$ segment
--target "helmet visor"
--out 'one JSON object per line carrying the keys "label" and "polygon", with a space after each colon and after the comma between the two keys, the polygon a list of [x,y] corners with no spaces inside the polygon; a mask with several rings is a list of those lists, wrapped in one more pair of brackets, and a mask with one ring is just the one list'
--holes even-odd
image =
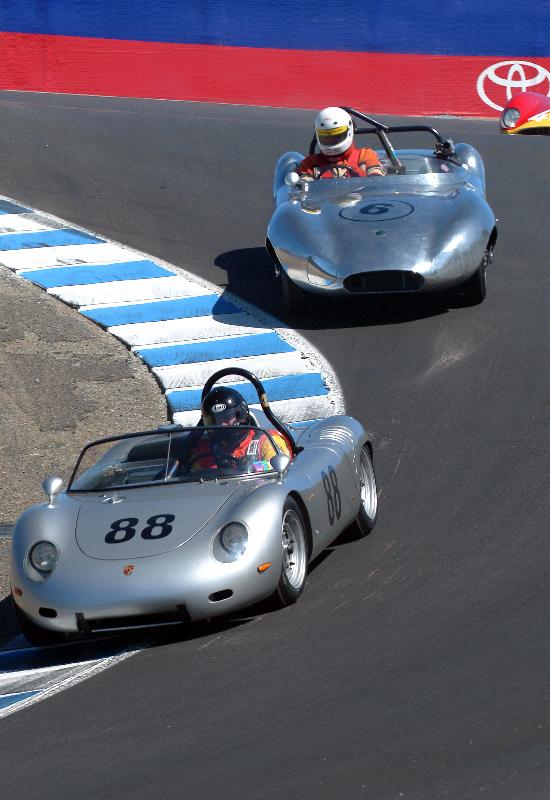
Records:
{"label": "helmet visor", "polygon": [[234,407],[227,407],[224,403],[219,403],[209,410],[208,414],[206,416],[205,422],[210,425],[217,425],[230,426],[239,424],[240,420],[239,410]]}
{"label": "helmet visor", "polygon": [[346,125],[328,130],[316,128],[316,132],[319,144],[329,147],[342,143],[347,137],[349,130],[349,126]]}

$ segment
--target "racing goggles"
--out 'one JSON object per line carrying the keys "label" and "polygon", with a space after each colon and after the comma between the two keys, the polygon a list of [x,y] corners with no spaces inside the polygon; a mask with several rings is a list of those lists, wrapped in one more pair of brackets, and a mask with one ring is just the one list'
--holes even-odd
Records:
{"label": "racing goggles", "polygon": [[349,131],[349,125],[345,125],[327,130],[320,128],[316,128],[316,132],[319,143],[329,147],[339,144],[345,140]]}
{"label": "racing goggles", "polygon": [[209,424],[214,425],[231,426],[240,424],[240,415],[238,409],[231,407],[227,407],[223,409],[211,409],[208,415],[209,419]]}

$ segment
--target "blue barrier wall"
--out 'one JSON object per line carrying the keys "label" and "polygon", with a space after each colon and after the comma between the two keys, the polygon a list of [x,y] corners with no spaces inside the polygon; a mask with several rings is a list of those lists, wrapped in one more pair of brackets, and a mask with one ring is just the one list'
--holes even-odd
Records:
{"label": "blue barrier wall", "polygon": [[280,0],[276,2],[248,0],[135,0],[131,2],[106,0],[4,0],[0,6],[0,30],[32,34],[243,47],[405,53],[443,55],[550,56],[550,2],[546,0],[527,0],[520,4],[515,0],[456,0],[444,3],[433,0],[394,0],[390,3],[370,2],[366,0]]}
{"label": "blue barrier wall", "polygon": [[[420,112],[492,113],[502,98],[486,101],[476,85],[482,72],[497,65],[490,82],[507,90],[526,88],[549,93],[546,71],[550,68],[550,0],[525,0],[519,8],[516,0],[452,0],[446,4],[432,0],[395,0],[390,4],[361,0],[278,0],[132,0],[3,0],[0,6],[1,88],[9,88],[258,103],[317,106],[323,97],[323,86],[332,97],[340,86],[352,96],[337,101],[366,100],[372,111],[401,111],[414,107]],[[379,83],[392,83],[381,93]]]}

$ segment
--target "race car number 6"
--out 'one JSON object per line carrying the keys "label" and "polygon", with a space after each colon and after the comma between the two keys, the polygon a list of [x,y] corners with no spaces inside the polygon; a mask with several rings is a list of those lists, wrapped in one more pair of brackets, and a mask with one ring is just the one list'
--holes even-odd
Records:
{"label": "race car number 6", "polygon": [[[176,516],[172,514],[158,514],[147,519],[147,524],[141,531],[141,537],[147,540],[164,538],[170,534],[172,530],[172,523]],[[122,518],[113,522],[110,529],[105,538],[105,542],[113,544],[127,542],[135,536],[137,527],[139,523],[139,518]]]}

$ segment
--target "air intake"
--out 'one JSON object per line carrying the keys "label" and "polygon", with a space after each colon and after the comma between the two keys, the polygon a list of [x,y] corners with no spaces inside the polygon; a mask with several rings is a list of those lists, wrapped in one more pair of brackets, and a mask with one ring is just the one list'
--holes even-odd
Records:
{"label": "air intake", "polygon": [[344,286],[349,292],[358,293],[412,292],[421,289],[424,284],[424,280],[422,276],[412,271],[390,270],[384,271],[375,271],[355,274],[347,277],[344,281]]}
{"label": "air intake", "polygon": [[101,632],[111,632],[125,630],[136,630],[142,628],[181,624],[191,621],[185,605],[180,605],[172,612],[146,614],[95,619],[87,618],[80,612],[76,613],[77,626],[81,634],[86,634]]}

